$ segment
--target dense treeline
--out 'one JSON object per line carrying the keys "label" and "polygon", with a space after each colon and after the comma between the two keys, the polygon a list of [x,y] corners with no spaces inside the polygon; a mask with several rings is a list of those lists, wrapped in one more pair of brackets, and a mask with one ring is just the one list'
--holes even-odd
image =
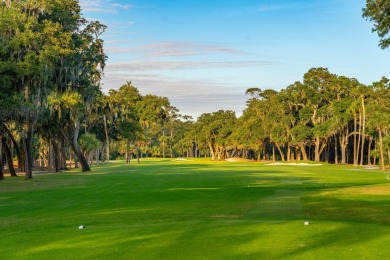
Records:
{"label": "dense treeline", "polygon": [[213,159],[218,159],[240,155],[246,158],[252,158],[272,160],[279,159],[283,161],[304,160],[323,161],[342,164],[351,163],[355,165],[372,164],[380,163],[381,168],[384,169],[385,160],[390,161],[390,137],[388,133],[390,124],[390,86],[389,80],[385,78],[367,87],[356,80],[333,74],[324,68],[312,68],[304,76],[302,82],[297,82],[278,92],[274,90],[263,90],[256,88],[248,89],[247,94],[252,96],[247,103],[247,107],[241,117],[237,119],[231,111],[220,111],[216,113],[202,115],[195,124],[201,137],[199,145],[208,146]]}
{"label": "dense treeline", "polygon": [[[101,35],[107,27],[95,21],[88,21],[81,15],[78,1],[35,0],[17,1],[7,0],[0,2],[0,179],[4,178],[3,171],[5,164],[11,176],[16,176],[18,170],[26,173],[26,179],[32,178],[32,168],[51,168],[57,172],[75,166],[89,172],[92,163],[122,157],[129,163],[135,157],[139,163],[141,157],[193,157],[208,156],[215,160],[237,157],[261,160],[308,160],[357,165],[370,164],[379,164],[382,170],[390,160],[390,81],[384,78],[367,87],[356,80],[333,74],[324,68],[313,68],[306,73],[301,82],[296,82],[280,91],[251,88],[245,93],[250,96],[243,114],[238,119],[233,111],[220,111],[202,114],[194,123],[191,117],[180,115],[178,109],[171,105],[168,98],[149,94],[144,96],[128,81],[120,89],[102,93],[100,83],[107,57],[104,53]],[[384,40],[380,43],[383,48],[388,46],[386,25],[373,2],[369,1],[363,15],[377,22],[375,29]],[[17,160],[17,170],[13,165]]]}
{"label": "dense treeline", "polygon": [[26,178],[31,178],[34,161],[41,150],[36,147],[49,146],[53,147],[56,171],[65,167],[65,146],[70,145],[81,164],[83,171],[88,171],[89,167],[83,153],[80,149],[78,140],[82,122],[91,112],[93,105],[100,93],[99,83],[105,63],[106,57],[103,51],[103,42],[99,37],[106,27],[98,22],[89,22],[80,15],[80,8],[78,2],[74,0],[65,1],[43,0],[13,1],[9,0],[0,2],[0,80],[1,103],[0,108],[0,137],[11,175],[16,175],[12,163],[12,159],[15,154],[18,160],[18,166],[21,170],[26,172]]}

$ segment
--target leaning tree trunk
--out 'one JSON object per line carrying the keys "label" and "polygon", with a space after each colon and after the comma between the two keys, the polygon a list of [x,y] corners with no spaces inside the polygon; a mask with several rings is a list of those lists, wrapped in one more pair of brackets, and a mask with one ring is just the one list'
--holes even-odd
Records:
{"label": "leaning tree trunk", "polygon": [[78,137],[80,129],[80,120],[76,120],[75,125],[75,127],[73,135],[73,139],[71,141],[68,135],[65,131],[61,126],[59,126],[59,130],[60,130],[63,136],[71,146],[74,152],[77,159],[75,157],[75,166],[77,169],[78,165],[77,158],[80,163],[82,168],[82,172],[86,172],[91,170],[87,161],[80,149],[78,142]]}
{"label": "leaning tree trunk", "polygon": [[[11,132],[6,126],[7,125],[3,125],[4,134],[5,132],[11,140],[14,148],[15,149],[18,161],[18,165],[21,166],[23,163],[23,157],[21,153],[21,151],[17,142]],[[20,167],[22,171],[22,169],[24,167]],[[13,157],[12,154],[11,152],[11,157]]]}
{"label": "leaning tree trunk", "polygon": [[85,157],[81,151],[79,147],[78,140],[79,133],[80,129],[80,120],[77,120],[75,123],[74,135],[73,136],[72,146],[76,155],[78,158],[80,162],[82,168],[82,172],[92,171],[91,170],[89,164]]}
{"label": "leaning tree trunk", "polygon": [[300,144],[300,148],[302,156],[303,156],[303,160],[307,161],[308,159],[306,150],[303,144]]}
{"label": "leaning tree trunk", "polygon": [[284,154],[280,146],[278,145],[280,144],[275,143],[278,150],[280,154],[282,162],[286,161],[285,160]]}
{"label": "leaning tree trunk", "polygon": [[16,177],[17,175],[13,165],[13,160],[10,149],[9,148],[7,144],[7,139],[3,136],[4,137],[0,137],[1,139],[2,146],[4,150],[5,156],[6,154],[6,159],[8,166],[8,168],[12,177]]}
{"label": "leaning tree trunk", "polygon": [[82,168],[82,172],[84,172],[91,171],[90,167],[88,163],[88,162],[83,154],[80,149],[77,140],[76,142],[72,142],[72,145],[71,145],[75,154],[77,157],[80,163]]}

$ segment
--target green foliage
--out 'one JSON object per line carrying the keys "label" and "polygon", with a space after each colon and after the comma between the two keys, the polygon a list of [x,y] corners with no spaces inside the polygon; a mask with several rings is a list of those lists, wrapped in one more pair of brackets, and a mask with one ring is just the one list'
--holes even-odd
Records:
{"label": "green foliage", "polygon": [[79,139],[80,148],[84,151],[87,152],[91,152],[95,150],[100,147],[101,147],[102,143],[101,141],[97,139],[96,135],[91,133],[86,133],[82,135],[81,135]]}
{"label": "green foliage", "polygon": [[294,141],[297,142],[307,142],[313,139],[313,128],[310,127],[305,125],[296,125],[293,129],[292,127],[291,133]]}
{"label": "green foliage", "polygon": [[383,49],[387,48],[390,44],[389,34],[390,26],[390,4],[388,1],[380,0],[367,0],[365,9],[363,7],[363,17],[367,18],[369,21],[374,22],[374,26],[372,30],[373,32],[377,32],[378,36],[381,38],[380,41],[379,46]]}
{"label": "green foliage", "polygon": [[140,134],[142,130],[141,126],[140,125],[137,121],[131,120],[121,120],[118,124],[118,129],[120,133],[123,138],[132,140],[136,140],[137,138]]}

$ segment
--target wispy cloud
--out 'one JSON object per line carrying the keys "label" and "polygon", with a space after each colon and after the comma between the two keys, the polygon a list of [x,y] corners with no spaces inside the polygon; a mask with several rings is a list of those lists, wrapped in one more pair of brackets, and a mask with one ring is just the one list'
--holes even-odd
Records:
{"label": "wispy cloud", "polygon": [[118,3],[116,3],[110,0],[80,0],[80,2],[79,2],[83,12],[96,13],[108,13],[115,14],[119,12],[121,10],[129,10],[133,8],[134,6],[130,4],[123,5]]}
{"label": "wispy cloud", "polygon": [[217,111],[221,109],[228,110],[233,110],[240,114],[244,107],[247,99],[244,93],[247,87],[244,83],[240,85],[232,83],[208,79],[193,79],[177,78],[151,73],[125,73],[121,72],[115,74],[115,77],[111,77],[104,80],[104,90],[107,91],[112,88],[117,88],[125,82],[130,81],[138,88],[143,95],[148,94],[153,94],[168,97],[172,105],[178,107],[181,114],[187,114],[193,116],[195,120],[196,117],[203,113]]}
{"label": "wispy cloud", "polygon": [[151,44],[135,47],[118,47],[112,46],[105,49],[107,53],[112,54],[124,54],[126,53],[131,54],[136,53],[138,54],[137,58],[143,58],[141,59],[150,58],[169,57],[201,55],[213,53],[214,54],[219,53],[232,55],[237,54],[244,54],[240,50],[224,46],[208,44],[203,44],[192,42],[165,42],[163,43]]}
{"label": "wispy cloud", "polygon": [[297,5],[295,4],[264,4],[266,5],[262,5],[254,7],[248,8],[248,11],[251,12],[255,13],[268,12],[272,12],[276,11],[287,10],[297,8]]}
{"label": "wispy cloud", "polygon": [[156,61],[146,62],[126,62],[108,63],[105,71],[144,71],[167,70],[174,70],[197,69],[220,68],[237,68],[259,66],[265,66],[274,64],[268,61],[262,61],[249,60],[245,61],[198,61]]}
{"label": "wispy cloud", "polygon": [[344,0],[329,0],[325,1],[310,1],[304,2],[286,3],[283,1],[279,3],[276,1],[271,1],[273,2],[250,7],[247,8],[247,12],[256,13],[271,12],[296,10],[317,9],[322,9],[327,10],[330,8],[334,8],[334,5],[341,1],[341,2]]}

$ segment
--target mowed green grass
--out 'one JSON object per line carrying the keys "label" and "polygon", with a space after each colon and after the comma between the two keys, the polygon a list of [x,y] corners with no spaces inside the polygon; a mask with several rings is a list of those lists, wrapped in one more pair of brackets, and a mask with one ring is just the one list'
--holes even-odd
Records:
{"label": "mowed green grass", "polygon": [[[76,170],[59,174],[35,175],[33,181],[25,181],[23,177],[9,178],[0,183],[0,232],[1,238],[0,259],[387,259],[390,254],[390,182],[385,173],[370,169],[331,165],[313,166],[275,166],[254,162],[242,163],[214,162],[204,159],[183,161],[144,159],[141,165],[126,166],[122,161],[96,167],[89,173],[80,173]],[[85,229],[79,231],[79,225],[85,225]],[[304,221],[309,221],[311,225],[305,226]]]}

